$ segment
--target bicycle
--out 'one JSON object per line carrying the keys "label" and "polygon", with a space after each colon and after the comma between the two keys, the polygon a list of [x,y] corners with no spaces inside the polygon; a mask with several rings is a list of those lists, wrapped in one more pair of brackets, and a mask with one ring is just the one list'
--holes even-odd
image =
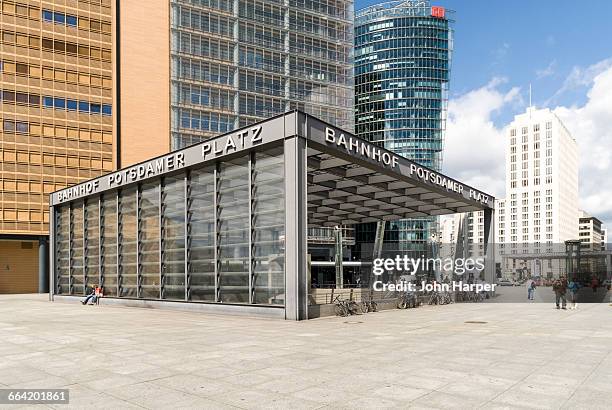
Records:
{"label": "bicycle", "polygon": [[371,296],[368,299],[362,300],[361,305],[361,309],[362,313],[375,312],[377,311],[377,303],[373,300]]}
{"label": "bicycle", "polygon": [[404,292],[398,297],[397,306],[398,309],[402,309],[413,308],[417,307],[417,298],[415,294],[411,292]]}
{"label": "bicycle", "polygon": [[359,308],[356,302],[351,300],[343,300],[338,296],[334,299],[335,305],[335,312],[337,316],[345,317],[351,315],[355,315],[359,313]]}
{"label": "bicycle", "polygon": [[447,292],[442,292],[442,293],[435,291],[433,291],[428,302],[429,305],[443,305],[452,303],[452,299],[449,293]]}
{"label": "bicycle", "polygon": [[478,302],[482,302],[485,298],[485,297],[482,293],[478,292],[474,292],[472,295],[472,301],[476,303]]}

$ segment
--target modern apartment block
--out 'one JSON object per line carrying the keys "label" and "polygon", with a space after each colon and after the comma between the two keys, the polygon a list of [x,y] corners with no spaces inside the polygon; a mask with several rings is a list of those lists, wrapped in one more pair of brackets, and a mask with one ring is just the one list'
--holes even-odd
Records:
{"label": "modern apartment block", "polygon": [[[445,131],[451,60],[453,45],[453,28],[452,11],[431,5],[429,1],[394,1],[376,4],[357,11],[355,21],[355,129],[357,135],[423,165],[439,171],[442,163],[443,137]],[[435,218],[427,218],[409,221],[398,221],[387,227],[385,234],[386,242],[394,241],[401,251],[414,251],[419,254],[426,250]]]}
{"label": "modern apartment block", "polygon": [[588,214],[588,213],[580,209],[579,220],[579,239],[581,243],[581,249],[594,251],[597,250],[605,250],[604,233],[602,229],[602,223],[599,219]]}
{"label": "modern apartment block", "polygon": [[1,102],[0,109],[0,262],[0,293],[35,292],[39,290],[39,268],[45,269],[49,223],[49,193],[91,178],[112,170],[115,164],[113,129],[113,6],[110,0],[77,1],[3,0],[1,4],[0,23],[1,32],[0,73]]}
{"label": "modern apartment block", "polygon": [[[340,0],[311,1],[307,0],[175,0],[167,1],[153,0],[144,7],[138,2],[125,2],[120,8],[120,69],[122,142],[129,146],[132,140],[139,155],[125,155],[124,165],[157,155],[169,149],[178,149],[291,109],[299,109],[349,130],[353,130],[353,82],[352,78],[353,2]],[[169,128],[172,133],[164,138],[154,138],[153,147],[140,139],[142,131],[157,136]]]}

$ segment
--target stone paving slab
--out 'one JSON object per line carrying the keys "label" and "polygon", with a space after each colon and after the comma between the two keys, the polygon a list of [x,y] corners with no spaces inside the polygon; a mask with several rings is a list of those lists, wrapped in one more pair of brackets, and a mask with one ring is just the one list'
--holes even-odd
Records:
{"label": "stone paving slab", "polygon": [[0,388],[70,388],[71,405],[39,405],[34,408],[109,408],[254,409],[481,408],[499,409],[516,408],[610,409],[612,405],[612,307],[607,304],[581,304],[578,310],[555,310],[551,304],[457,304],[445,306],[428,306],[402,311],[387,311],[347,318],[323,318],[300,323],[268,319],[221,316],[192,312],[109,306],[88,306],[49,302],[46,295],[0,295]]}

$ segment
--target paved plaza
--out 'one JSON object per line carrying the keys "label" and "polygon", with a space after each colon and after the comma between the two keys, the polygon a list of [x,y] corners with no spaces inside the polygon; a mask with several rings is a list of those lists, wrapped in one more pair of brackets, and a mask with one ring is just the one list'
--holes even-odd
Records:
{"label": "paved plaza", "polygon": [[377,408],[609,408],[612,404],[612,307],[607,304],[582,304],[578,310],[555,310],[551,304],[458,304],[435,307],[427,306],[403,311],[393,310],[346,318],[333,317],[301,322],[219,316],[192,312],[48,302],[46,295],[1,295],[0,300],[0,388],[70,388],[70,406],[54,404],[54,408],[268,408],[280,409]]}

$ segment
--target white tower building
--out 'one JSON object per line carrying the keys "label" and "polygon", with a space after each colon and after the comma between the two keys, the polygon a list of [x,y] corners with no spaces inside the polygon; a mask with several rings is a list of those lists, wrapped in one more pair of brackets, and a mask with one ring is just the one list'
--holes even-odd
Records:
{"label": "white tower building", "polygon": [[[498,201],[497,212],[497,230],[496,239],[501,245],[502,253],[536,253],[563,252],[565,240],[575,240],[579,239],[578,220],[578,148],[576,142],[559,118],[549,109],[537,110],[530,106],[524,114],[517,115],[507,128],[506,149],[506,198]],[[532,275],[551,277],[564,273],[564,266],[559,262],[530,260],[519,265],[513,260],[511,266],[504,266],[505,271],[515,273],[517,268],[522,267],[530,271]]]}

